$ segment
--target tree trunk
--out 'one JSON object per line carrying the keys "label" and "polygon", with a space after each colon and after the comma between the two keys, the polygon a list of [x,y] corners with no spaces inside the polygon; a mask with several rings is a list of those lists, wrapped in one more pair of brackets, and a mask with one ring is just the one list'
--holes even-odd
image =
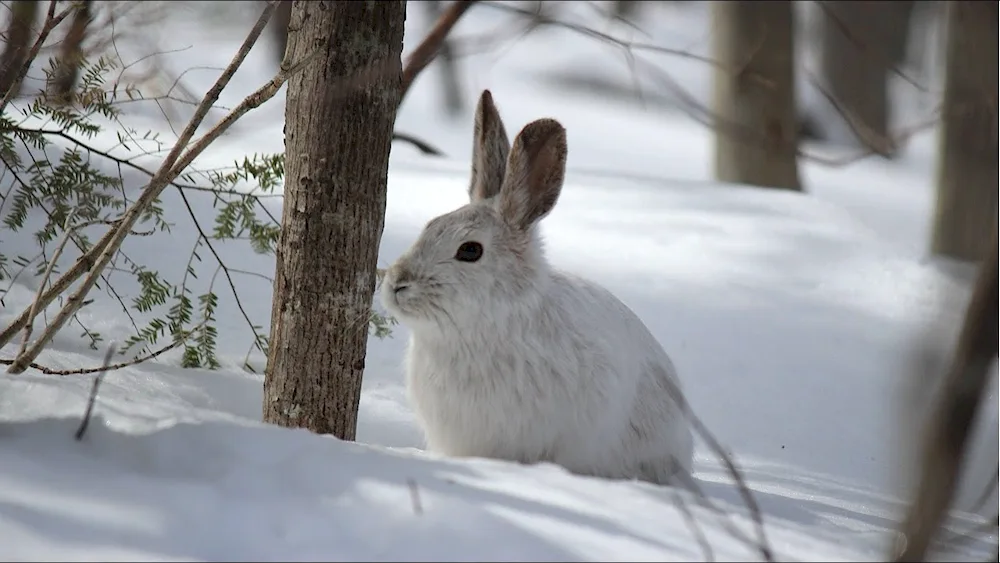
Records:
{"label": "tree trunk", "polygon": [[[316,48],[322,49],[317,59],[289,81],[286,106],[286,141],[285,188],[281,235],[277,248],[268,361],[265,373],[263,414],[265,422],[301,428],[347,440],[355,439],[378,250],[383,227],[389,154],[396,111],[400,99],[402,43],[406,1],[351,2],[296,0],[293,6],[289,38],[292,60],[300,60]],[[365,73],[371,75],[362,82],[357,78]]]}
{"label": "tree trunk", "polygon": [[[15,0],[11,6],[11,18],[9,22],[6,36],[7,41],[0,59],[0,96],[4,95],[10,88],[16,86],[20,91],[20,85],[15,84],[18,76],[28,54],[32,37],[32,28],[37,18],[39,2],[31,0]],[[15,96],[20,92],[14,92]]]}
{"label": "tree trunk", "polygon": [[998,87],[998,7],[996,2],[955,1],[947,3],[946,65],[936,184],[937,198],[931,247],[932,252],[964,260],[980,260],[987,250],[991,226],[997,215],[998,201],[998,117],[997,109]]}
{"label": "tree trunk", "polygon": [[74,13],[68,29],[60,47],[60,53],[48,87],[48,95],[50,100],[58,104],[68,104],[72,99],[72,94],[78,78],[80,66],[84,58],[82,45],[86,35],[86,29],[91,17],[91,0],[85,0],[79,2]]}
{"label": "tree trunk", "polygon": [[714,73],[714,109],[716,122],[715,176],[721,181],[800,191],[801,187],[796,159],[798,130],[795,99],[793,35],[793,4],[786,0],[733,0],[712,3],[716,59],[721,63]]}
{"label": "tree trunk", "polygon": [[824,2],[820,21],[821,41],[821,72],[827,89],[858,141],[883,156],[890,157],[897,153],[898,148],[892,139],[890,128],[888,77],[889,71],[904,61],[910,20],[914,5],[913,1],[873,0],[863,1],[836,0]]}

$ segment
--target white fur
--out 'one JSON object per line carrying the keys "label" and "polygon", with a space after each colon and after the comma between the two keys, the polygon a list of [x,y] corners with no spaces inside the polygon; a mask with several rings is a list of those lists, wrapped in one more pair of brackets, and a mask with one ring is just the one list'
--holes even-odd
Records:
{"label": "white fur", "polygon": [[[428,449],[447,455],[488,457],[530,463],[553,462],[575,473],[674,484],[686,483],[691,470],[693,445],[680,386],[671,360],[638,317],[613,295],[595,283],[549,268],[533,224],[526,230],[512,227],[496,197],[478,198],[472,188],[472,203],[431,221],[414,245],[388,270],[382,285],[382,303],[412,331],[406,358],[406,380],[409,397],[425,433]],[[525,174],[512,174],[512,168],[531,166],[530,138],[520,145],[516,139],[503,176],[519,185],[503,184],[503,190],[524,190]],[[465,241],[478,241],[485,250],[477,263],[456,261],[455,250]],[[539,191],[562,188],[562,173],[553,181],[530,188]],[[480,175],[489,159],[479,153]],[[479,112],[494,111],[491,98],[485,110],[481,101]],[[477,117],[477,140],[482,138]]]}

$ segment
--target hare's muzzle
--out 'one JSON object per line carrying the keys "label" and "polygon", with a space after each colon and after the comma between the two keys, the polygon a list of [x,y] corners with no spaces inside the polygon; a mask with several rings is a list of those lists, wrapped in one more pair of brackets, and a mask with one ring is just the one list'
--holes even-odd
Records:
{"label": "hare's muzzle", "polygon": [[408,271],[397,264],[390,267],[383,281],[384,289],[388,290],[388,294],[395,300],[399,298],[404,292],[412,286],[412,277]]}

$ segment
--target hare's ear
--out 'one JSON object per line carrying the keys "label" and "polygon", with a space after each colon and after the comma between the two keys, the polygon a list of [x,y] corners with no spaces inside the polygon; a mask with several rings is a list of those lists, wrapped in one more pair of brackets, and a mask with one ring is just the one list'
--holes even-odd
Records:
{"label": "hare's ear", "polygon": [[564,179],[567,154],[566,131],[560,123],[552,119],[539,119],[525,126],[515,139],[509,157],[498,206],[501,216],[514,227],[525,230],[545,216],[552,210],[560,194]]}
{"label": "hare's ear", "polygon": [[469,190],[470,200],[474,202],[492,198],[499,193],[503,180],[506,163],[510,149],[510,144],[501,118],[489,90],[484,90],[477,105],[475,119],[471,182]]}

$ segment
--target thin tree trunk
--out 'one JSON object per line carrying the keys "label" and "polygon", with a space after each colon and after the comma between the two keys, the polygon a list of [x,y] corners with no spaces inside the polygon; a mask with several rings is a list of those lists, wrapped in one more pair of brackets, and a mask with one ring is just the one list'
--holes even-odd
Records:
{"label": "thin tree trunk", "polygon": [[62,42],[59,56],[48,86],[48,95],[50,100],[56,103],[66,104],[72,100],[72,95],[78,79],[79,69],[84,57],[82,46],[83,42],[86,37],[86,29],[91,17],[91,0],[84,0],[78,3],[67,32]]}
{"label": "thin tree trunk", "polygon": [[[31,0],[15,0],[11,6],[11,17],[7,30],[7,41],[0,59],[0,96],[6,93],[15,83],[29,51],[32,37],[32,28],[37,18],[39,2]],[[15,96],[20,92],[14,92]]]}
{"label": "thin tree trunk", "polygon": [[998,6],[996,2],[965,1],[947,2],[946,68],[936,184],[937,198],[931,246],[932,252],[964,260],[980,260],[987,250],[990,228],[997,215],[998,201],[998,115],[997,110],[998,88]]}
{"label": "thin tree trunk", "polygon": [[[320,57],[289,81],[286,106],[286,139],[285,188],[281,234],[277,250],[269,351],[265,375],[263,415],[266,422],[302,428],[348,440],[355,438],[377,259],[384,218],[389,151],[401,84],[401,58],[406,2],[399,0],[357,2],[298,0],[293,5],[289,37],[292,60],[300,60],[319,45]],[[355,77],[369,69],[378,69],[364,84],[358,84]]]}
{"label": "thin tree trunk", "polygon": [[786,0],[734,0],[712,3],[716,59],[722,64],[715,71],[713,106],[716,118],[715,176],[721,181],[792,190],[801,190],[796,158],[798,130],[795,99],[793,33],[793,4]]}
{"label": "thin tree trunk", "polygon": [[860,142],[886,157],[894,156],[898,148],[892,140],[890,125],[888,78],[889,71],[904,61],[910,20],[915,2],[900,0],[869,0],[865,1],[831,0],[824,2],[820,21],[821,41],[821,71],[826,87]]}

